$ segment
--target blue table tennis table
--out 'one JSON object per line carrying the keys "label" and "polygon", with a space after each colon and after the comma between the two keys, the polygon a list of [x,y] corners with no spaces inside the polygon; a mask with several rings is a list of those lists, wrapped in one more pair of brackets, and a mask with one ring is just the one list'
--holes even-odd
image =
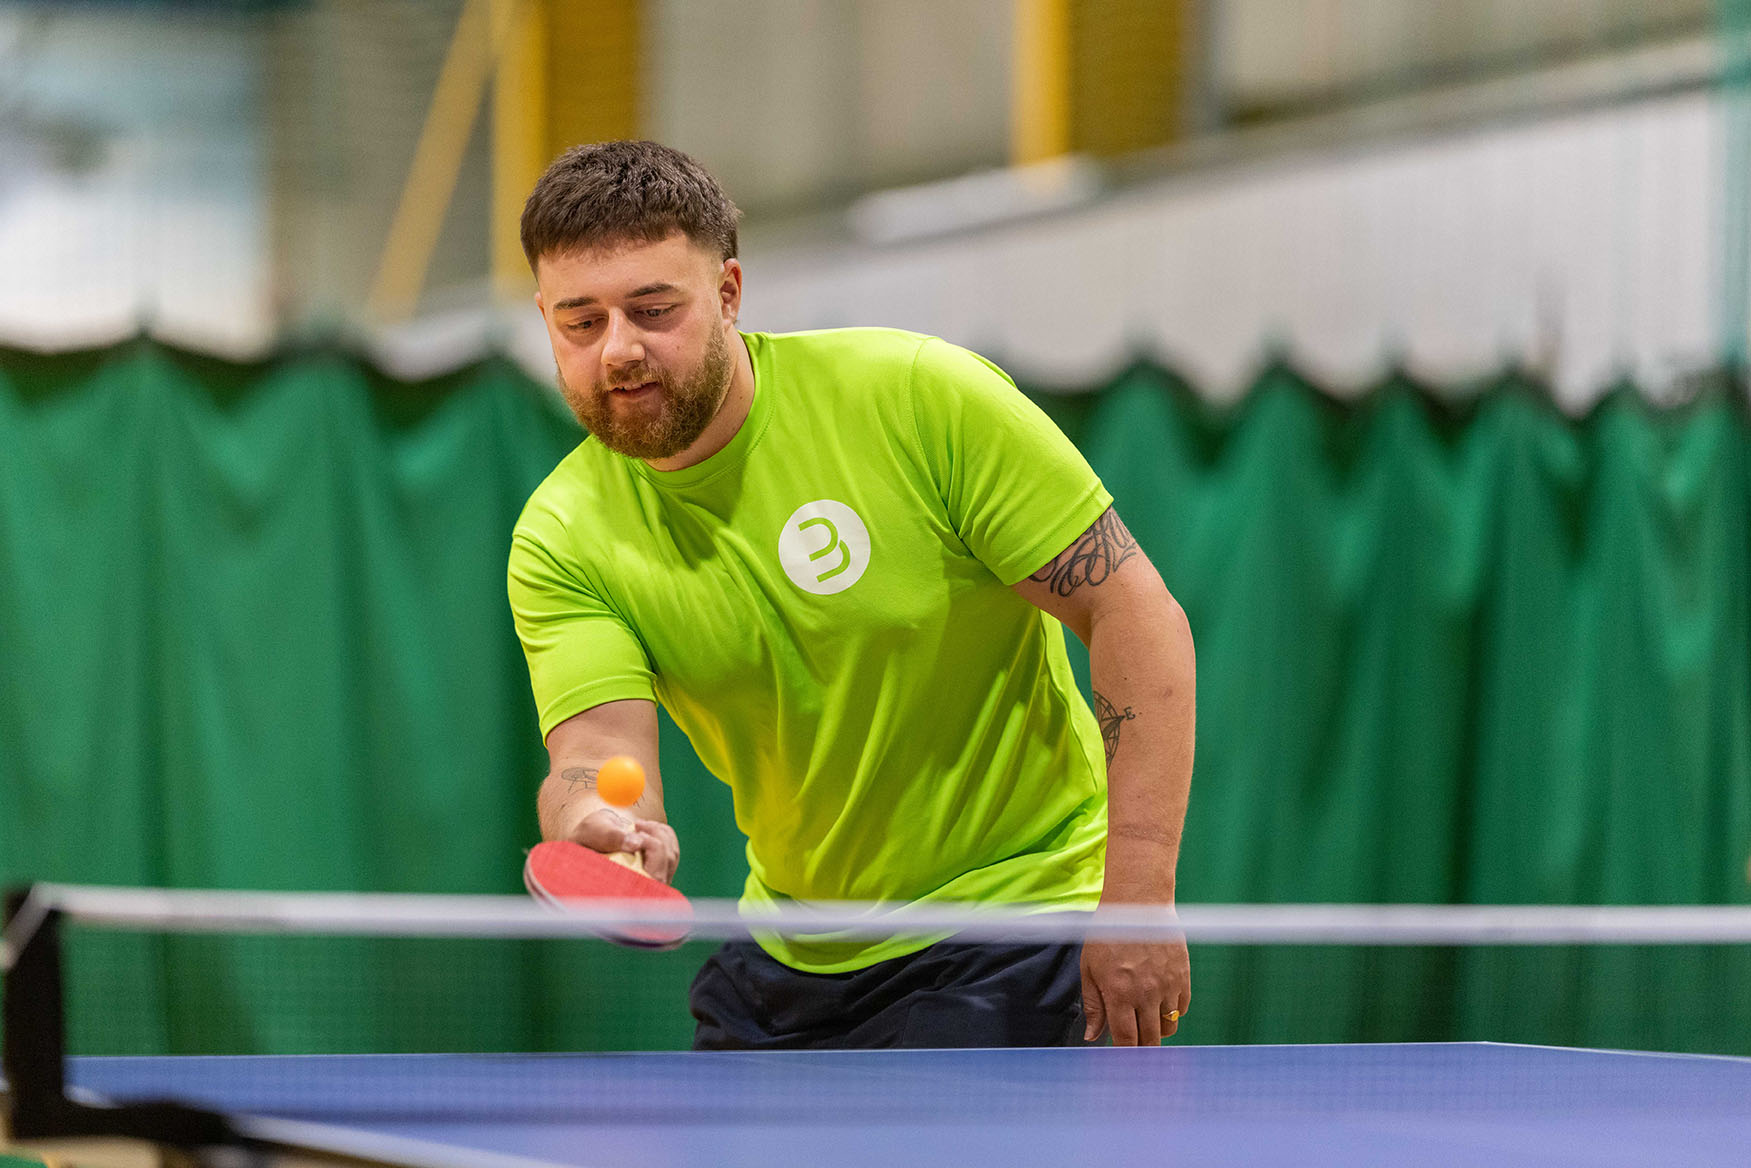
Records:
{"label": "blue table tennis table", "polygon": [[241,1131],[274,1142],[428,1168],[545,1168],[582,1165],[945,1166],[1236,1164],[1270,1166],[1751,1165],[1751,1059],[1464,1043],[1447,1044],[741,1053],[617,1053],[561,1055],[400,1055],[113,1057],[70,1060],[69,1084],[114,1101],[167,1096],[228,1113]]}

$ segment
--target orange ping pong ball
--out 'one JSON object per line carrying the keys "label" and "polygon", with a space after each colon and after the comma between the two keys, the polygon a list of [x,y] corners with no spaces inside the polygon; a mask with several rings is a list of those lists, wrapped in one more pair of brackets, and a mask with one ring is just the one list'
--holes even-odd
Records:
{"label": "orange ping pong ball", "polygon": [[628,807],[637,802],[643,793],[645,784],[645,773],[641,764],[633,757],[626,755],[616,755],[607,760],[599,767],[596,784],[597,792],[604,801],[615,807]]}

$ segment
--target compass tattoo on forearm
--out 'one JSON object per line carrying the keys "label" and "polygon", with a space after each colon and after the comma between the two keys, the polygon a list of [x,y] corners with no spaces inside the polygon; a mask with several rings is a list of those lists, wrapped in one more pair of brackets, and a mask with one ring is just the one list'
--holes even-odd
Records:
{"label": "compass tattoo on forearm", "polygon": [[575,792],[579,787],[592,790],[596,787],[598,772],[597,768],[577,767],[564,769],[559,777],[567,783],[568,793]]}
{"label": "compass tattoo on forearm", "polygon": [[572,767],[561,771],[559,777],[567,784],[565,797],[561,801],[560,810],[564,811],[571,803],[580,790],[592,791],[596,788],[598,768]]}
{"label": "compass tattoo on forearm", "polygon": [[1047,584],[1057,596],[1067,597],[1084,584],[1094,588],[1106,581],[1121,565],[1139,552],[1138,545],[1114,510],[1109,507],[1073,545],[1031,576],[1031,581]]}
{"label": "compass tattoo on forearm", "polygon": [[[569,806],[573,798],[579,790],[593,791],[597,788],[598,768],[575,767],[562,770],[559,777],[567,783],[567,793],[561,804],[562,811]],[[616,823],[629,830],[635,826],[635,819],[615,809],[608,808],[609,815]]]}

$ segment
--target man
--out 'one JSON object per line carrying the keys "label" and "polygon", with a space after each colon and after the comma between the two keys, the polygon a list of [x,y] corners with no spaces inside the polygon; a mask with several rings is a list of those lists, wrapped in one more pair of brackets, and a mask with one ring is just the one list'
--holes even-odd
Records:
{"label": "man", "polygon": [[[770,336],[736,331],[742,288],[734,206],[693,159],[652,142],[618,142],[575,148],[552,164],[527,201],[520,227],[566,400],[590,435],[532,495],[514,533],[508,585],[552,765],[537,797],[542,832],[605,852],[634,851],[659,880],[673,877],[680,844],[664,820],[655,702],[662,701],[709,769],[733,788],[736,821],[749,840],[744,904],[758,908],[788,899],[1010,903],[1044,911],[1092,910],[1099,902],[1170,905],[1194,749],[1194,660],[1187,622],[1080,455],[995,366],[940,340],[881,328]],[[1159,1043],[1190,1003],[1185,944],[998,945],[764,937],[718,950],[691,990],[698,1048],[863,1045],[1047,1045],[1090,1041],[1110,1029],[1115,1044]],[[617,753],[639,758],[650,781],[628,817],[593,792],[595,768]],[[1076,691],[1058,621],[1089,645],[1097,719]],[[1051,286],[1041,274],[1042,327],[1050,327]]]}

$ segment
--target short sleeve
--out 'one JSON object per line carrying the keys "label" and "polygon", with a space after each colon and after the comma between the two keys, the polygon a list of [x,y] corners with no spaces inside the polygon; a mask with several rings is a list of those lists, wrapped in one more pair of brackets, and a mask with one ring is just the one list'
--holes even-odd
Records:
{"label": "short sleeve", "polygon": [[927,470],[936,482],[954,528],[964,544],[1005,585],[1014,585],[1071,545],[1112,503],[1112,498],[1086,460],[1056,425],[999,368],[975,354],[933,337],[920,347],[912,368],[910,397],[919,444]]}
{"label": "short sleeve", "polygon": [[511,610],[527,663],[543,738],[560,722],[603,702],[638,698],[656,700],[648,656],[634,632],[581,578],[581,574],[564,566],[539,539],[520,528],[513,537],[507,584]]}

